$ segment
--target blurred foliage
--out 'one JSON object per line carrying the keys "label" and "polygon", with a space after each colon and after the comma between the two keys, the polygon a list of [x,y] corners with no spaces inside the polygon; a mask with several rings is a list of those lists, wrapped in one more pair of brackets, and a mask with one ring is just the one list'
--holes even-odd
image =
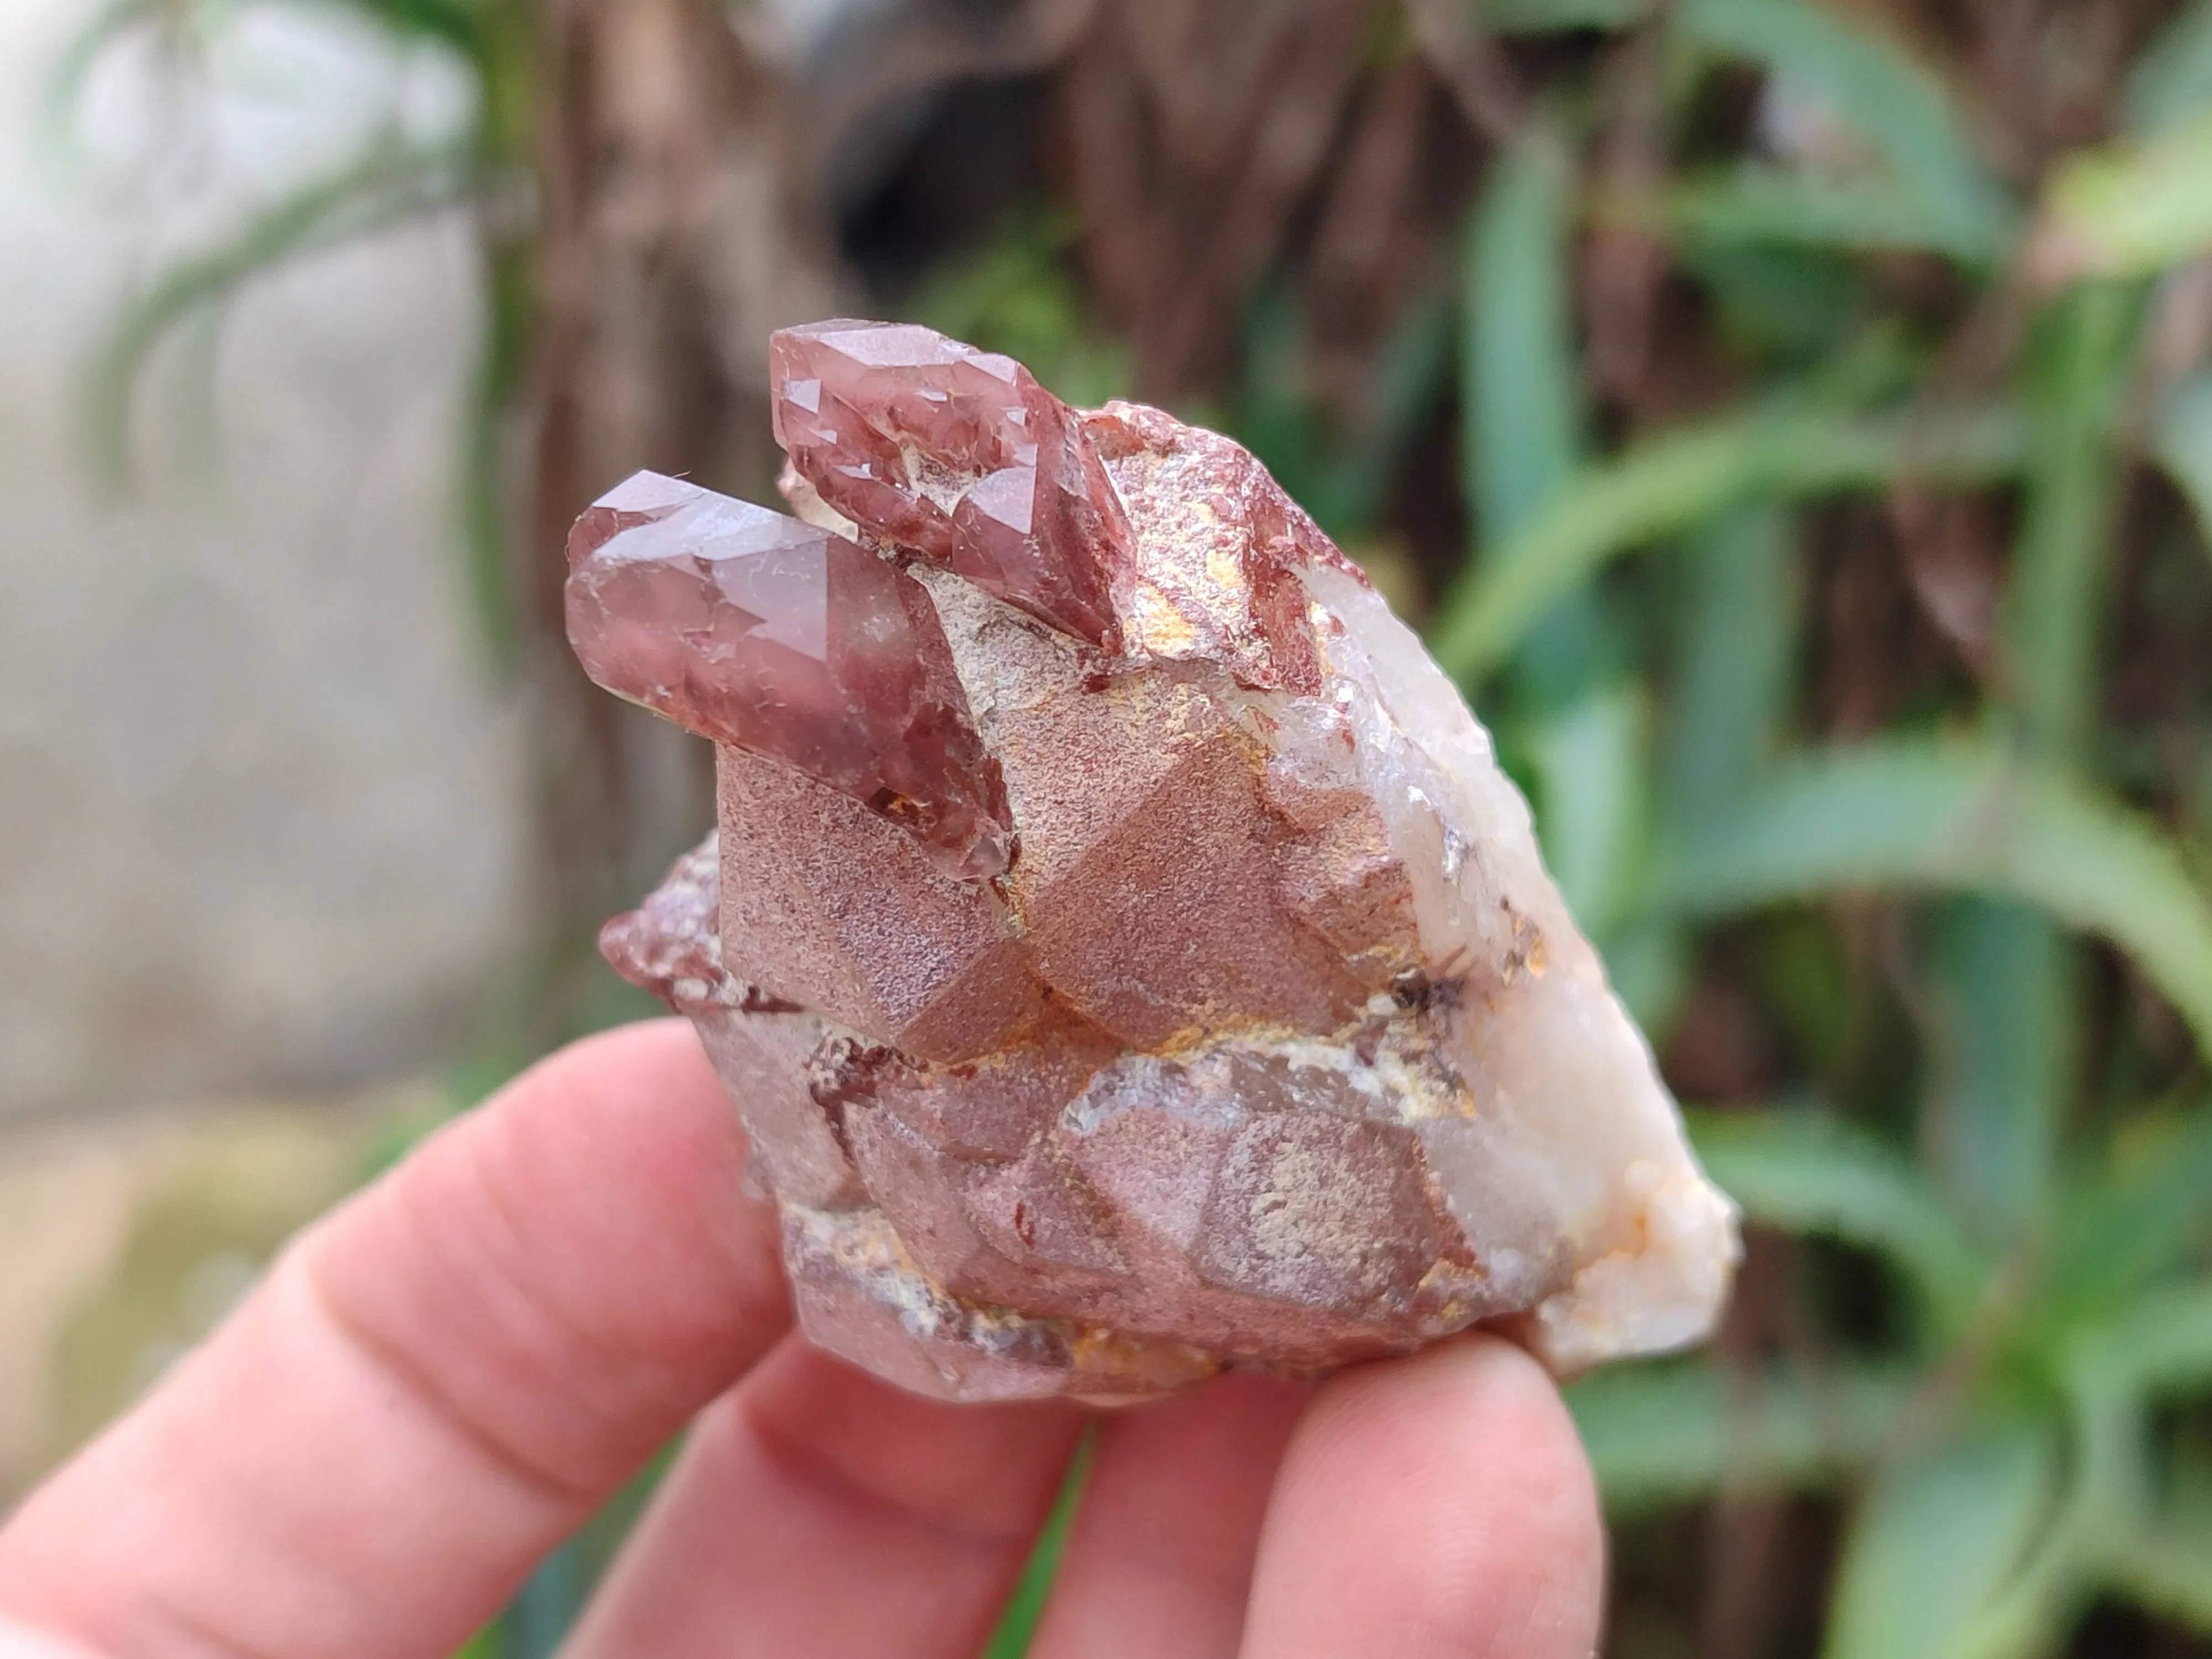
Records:
{"label": "blurred foliage", "polygon": [[[365,1113],[313,1113],[273,1107],[229,1109],[185,1130],[157,1129],[118,1158],[129,1197],[114,1220],[118,1232],[112,1258],[74,1303],[57,1336],[51,1358],[55,1412],[42,1453],[56,1462],[128,1405],[214,1327],[259,1273],[283,1240],[346,1193],[359,1176]],[[404,1109],[415,1103],[376,1101],[369,1114]]]}
{"label": "blurred foliage", "polygon": [[1079,228],[1068,216],[1031,205],[1015,213],[981,248],[927,278],[906,307],[915,318],[953,337],[1012,356],[1025,364],[1059,396],[1074,404],[1093,406],[1128,393],[1132,373],[1125,349],[1095,322],[1070,256]]}
{"label": "blurred foliage", "polygon": [[1060,1490],[999,1624],[986,1645],[982,1659],[1019,1659],[1030,1647],[1059,1568],[1095,1455],[1097,1437],[1095,1423],[1085,1431],[1062,1481]]}
{"label": "blurred foliage", "polygon": [[[1695,1140],[1751,1224],[1742,1295],[1711,1352],[1592,1376],[1570,1394],[1620,1528],[1620,1650],[1788,1651],[1784,1571],[1727,1601],[1717,1589],[1743,1517],[1820,1516],[1805,1553],[1831,1659],[2004,1659],[2080,1648],[2091,1610],[2122,1602],[2212,1639],[2212,2],[1970,8],[1796,0],[1407,0],[1453,27],[1376,29],[1372,77],[1429,66],[1469,125],[1432,143],[1471,161],[1464,202],[1370,334],[1351,387],[1321,373],[1322,214],[1245,289],[1230,366],[1184,406],[1238,434],[1425,627],[1532,799],[1549,860],[1692,1112]],[[273,258],[473,191],[520,167],[532,70],[518,8],[495,0],[343,0],[465,59],[488,92],[459,151],[367,156],[155,283],[120,327],[103,383],[111,406],[155,335]],[[1093,402],[1143,380],[1093,264],[1091,204],[1048,180],[1038,198],[883,305],[1026,361],[1066,397]],[[519,385],[529,276],[519,236],[495,215],[484,410]],[[1017,1652],[1050,1568],[1049,1540],[993,1653]],[[1708,1538],[1705,1578],[1668,1565],[1692,1514]],[[531,1593],[550,1608],[582,1580],[557,1561]],[[1999,51],[2000,15],[2042,29],[2026,53]],[[508,1633],[535,1653],[538,1616],[526,1597]],[[173,12],[149,3],[117,11],[109,28]]]}
{"label": "blurred foliage", "polygon": [[[1435,647],[1519,757],[1555,867],[1633,997],[1652,939],[1694,963],[1722,937],[1828,921],[1839,957],[1879,919],[1872,996],[1897,1005],[1902,1036],[1870,1035],[1862,1010],[1760,1082],[1790,1104],[1695,1115],[1698,1148],[1760,1235],[1790,1234],[1880,1265],[1885,1305],[1870,1322],[1805,1270],[1783,1333],[1733,1332],[1718,1354],[1591,1378],[1571,1395],[1611,1502],[1622,1516],[1705,1494],[1820,1492],[1844,1505],[1825,1650],[1833,1659],[2051,1652],[2100,1597],[2212,1633],[2212,1533],[2197,1422],[2212,1390],[2212,1119],[2201,1102],[2212,1037],[2212,932],[2201,797],[2181,769],[2119,779],[2112,644],[2144,564],[2199,557],[2203,525],[2143,544],[2151,465],[2201,502],[2206,479],[2201,336],[2161,362],[2155,318],[2202,275],[2212,161],[2211,7],[2194,7],[2147,49],[2127,82],[2137,131],[2055,157],[2027,191],[1980,161],[1959,112],[1966,94],[1850,11],[1784,0],[1684,0],[1663,22],[1682,123],[1716,77],[1759,71],[1769,131],[1784,98],[1817,112],[1825,154],[1687,160],[1654,204],[1738,383],[1716,409],[1631,436],[1558,482],[1560,419],[1583,386],[1565,331],[1545,314],[1575,283],[1557,228],[1519,204],[1530,185],[1511,152],[1495,164],[1470,221],[1466,480],[1481,533],[1431,623]],[[2003,504],[2013,546],[1986,574],[1990,639],[1879,729],[1822,732],[1800,665],[1837,649],[1791,578],[1839,497],[1884,501],[1904,558],[1934,496],[1978,492]],[[2182,578],[2196,653],[2164,717],[2200,753],[2212,701],[2202,568]],[[1575,605],[1606,610],[1626,649],[1559,700],[1558,617]],[[1935,318],[1878,301],[1885,262],[1905,254],[1936,265],[1954,298]],[[1785,1034],[1801,994],[1754,972],[1746,990]],[[1851,1068],[1829,1057],[1870,1040],[1895,1045],[1891,1065]],[[1879,674],[1902,655],[1894,635],[1859,643]],[[1680,1050],[1660,1001],[1643,998],[1662,1053]],[[2013,337],[1994,355],[1980,343],[2001,313]],[[1514,449],[1483,439],[1495,409]]]}
{"label": "blurred foliage", "polygon": [[[468,212],[484,258],[483,321],[464,431],[457,505],[466,591],[488,657],[504,666],[516,651],[516,606],[507,571],[498,428],[520,388],[527,354],[531,281],[526,197],[537,78],[534,7],[529,0],[284,0],[294,10],[361,27],[397,52],[422,52],[447,58],[465,74],[471,103],[454,130],[424,134],[394,115],[324,167],[275,191],[159,262],[121,309],[87,376],[86,413],[90,448],[100,471],[115,485],[131,478],[132,398],[157,347],[194,321],[217,319],[248,284],[294,261],[441,214]],[[132,48],[150,48],[155,61],[188,65],[205,61],[209,43],[253,9],[234,0],[108,0],[65,52],[48,90],[52,125],[72,148],[76,121],[94,71]]]}
{"label": "blurred foliage", "polygon": [[[1700,1152],[1795,1281],[1779,1334],[1747,1310],[1717,1353],[1595,1376],[1570,1395],[1633,1558],[1636,1518],[1705,1499],[1814,1495],[1842,1507],[1824,1651],[1833,1659],[1978,1659],[2057,1650],[2093,1605],[2118,1601],[2212,1635],[2212,1475],[2202,1430],[2212,1383],[2212,1119],[2203,1103],[2212,1035],[2212,920],[2201,770],[2212,725],[2212,591],[2203,567],[2212,447],[2205,330],[2172,340],[2212,247],[2212,6],[2174,16],[2126,74],[2119,131],[2052,155],[2027,179],[1990,165],[1966,113],[1977,94],[1852,11],[1790,0],[1686,0],[1647,23],[1635,7],[1504,3],[1479,9],[1499,33],[1573,32],[1516,137],[1491,156],[1457,250],[1456,321],[1414,303],[1374,362],[1396,385],[1349,426],[1300,389],[1305,336],[1294,281],[1273,277],[1252,294],[1238,378],[1205,412],[1224,421],[1354,549],[1389,534],[1389,478],[1453,404],[1470,551],[1427,619],[1432,647],[1474,699],[1532,798],[1552,867],[1668,1060],[1698,1042],[1687,1020],[1724,975],[1784,1053],[1749,1099],[1692,1115]],[[1853,559],[1933,557],[1928,524],[1953,501],[1984,504],[2012,544],[1981,568],[1984,635],[1950,640],[1952,661],[1847,728],[1817,708],[1812,665],[1855,650],[1860,674],[1905,680],[1903,628],[1943,637],[1942,613],[1838,642],[1807,605],[1821,539],[1878,510]],[[1607,421],[1579,354],[1577,262],[1599,231],[1625,224],[1664,239],[1673,295],[1729,383],[1686,417]],[[1639,200],[1599,188],[1588,32],[1631,26],[1657,35],[1676,158]],[[2168,764],[2122,769],[2131,736],[2114,683],[2153,569],[2181,596],[2188,653],[2154,720]],[[1698,130],[1750,72],[1762,103],[1747,139],[1717,153]],[[1013,240],[942,278],[928,320],[990,314],[940,297],[1005,270]],[[2156,468],[2199,519],[2176,520]],[[1874,1273],[1875,1316],[1850,1291]]]}

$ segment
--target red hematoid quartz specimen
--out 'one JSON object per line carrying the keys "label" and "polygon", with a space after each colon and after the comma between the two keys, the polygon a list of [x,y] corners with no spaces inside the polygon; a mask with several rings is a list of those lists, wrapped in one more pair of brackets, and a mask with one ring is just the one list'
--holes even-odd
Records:
{"label": "red hematoid quartz specimen", "polygon": [[1015,363],[910,325],[832,320],[774,337],[772,398],[795,519],[648,473],[623,483],[580,519],[569,543],[568,629],[592,678],[717,743],[720,827],[640,909],[609,923],[601,946],[618,969],[693,1018],[747,1126],[806,1331],[817,1343],[914,1389],[952,1398],[1141,1397],[1236,1364],[1313,1373],[1480,1324],[1510,1330],[1560,1371],[1696,1340],[1717,1316],[1736,1255],[1733,1211],[1699,1172],[1646,1048],[1539,861],[1527,812],[1464,702],[1356,570],[1241,447],[1138,404],[1071,410]]}
{"label": "red hematoid quartz specimen", "polygon": [[841,537],[772,511],[655,474],[638,474],[593,505],[570,532],[568,605],[571,635],[584,668],[599,683],[723,743],[775,756],[906,824],[940,864],[957,875],[995,876],[1006,867],[1010,829],[1000,775],[978,738],[942,629],[926,589],[892,563]]}

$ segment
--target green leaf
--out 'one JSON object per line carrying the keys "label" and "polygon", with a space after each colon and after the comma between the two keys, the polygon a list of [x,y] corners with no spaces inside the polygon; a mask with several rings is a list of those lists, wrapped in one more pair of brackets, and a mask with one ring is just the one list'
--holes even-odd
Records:
{"label": "green leaf", "polygon": [[2016,903],[1967,897],[1953,903],[1937,919],[1927,991],[1936,1075],[1928,1111],[1931,1161],[1980,1238],[1993,1245],[2008,1242],[2045,1212],[2056,1177],[2060,1125],[2076,1078],[2078,979],[2073,946],[2045,916]]}
{"label": "green leaf", "polygon": [[[151,33],[167,36],[171,44],[196,32],[204,37],[228,22],[237,9],[220,0],[106,0],[56,57],[43,90],[45,125],[67,145],[89,78],[102,59],[128,37]],[[384,28],[399,40],[428,41],[445,46],[482,70],[490,48],[475,7],[465,0],[321,0],[322,6]]]}
{"label": "green leaf", "polygon": [[[2081,761],[2094,731],[2120,467],[2115,416],[2134,352],[2138,297],[2130,289],[2095,283],[2067,293],[2034,321],[2025,380],[2034,439],[2002,615],[2008,686],[2030,750],[2053,759]],[[1929,999],[1936,1015],[1938,1084],[1929,1121],[1939,1163],[1970,1215],[1991,1241],[2010,1237],[2035,1217],[2052,1188],[2061,1121],[2078,1079],[2081,1013],[2075,950],[2045,918],[2017,906],[1970,900],[1953,910],[1942,925]]]}
{"label": "green leaf", "polygon": [[174,264],[127,307],[98,356],[90,380],[88,415],[95,453],[111,477],[128,476],[128,413],[131,392],[148,357],[160,341],[187,317],[227,301],[241,286],[289,261],[450,206],[470,197],[480,181],[471,157],[450,147],[422,148],[396,140],[379,140],[337,170],[265,207],[219,245]]}
{"label": "green leaf", "polygon": [[1474,15],[1477,27],[1493,34],[1513,34],[1620,29],[1639,21],[1650,8],[1650,0],[1475,0]]}
{"label": "green leaf", "polygon": [[2152,453],[2188,500],[2197,517],[2200,544],[2212,557],[2212,372],[2196,375],[2171,389],[2159,414],[2151,442]]}
{"label": "green leaf", "polygon": [[1725,812],[1777,750],[1793,686],[1799,603],[1787,514],[1769,504],[1754,502],[1713,521],[1684,550],[1684,617],[1679,642],[1663,776],[1663,798],[1669,821],[1686,827]]}
{"label": "green leaf", "polygon": [[1944,254],[1968,264],[1990,260],[1998,255],[1984,227],[1955,219],[1919,195],[1887,181],[1830,179],[1784,171],[1766,164],[1746,163],[1731,171],[1686,183],[1671,195],[1666,210],[1678,234],[1714,240],[1790,245],[1850,251],[1924,251]]}
{"label": "green leaf", "polygon": [[1950,890],[2018,898],[2075,927],[2104,935],[2128,953],[2195,1030],[2201,1048],[2212,1054],[2212,911],[2179,854],[2151,824],[2051,769],[2034,767],[1985,744],[1900,739],[1835,750],[1781,768],[1726,824],[1661,848],[1658,899],[1692,915],[1718,915],[1856,890]]}
{"label": "green leaf", "polygon": [[1523,739],[1536,784],[1540,838],[1546,863],[1584,931],[1601,937],[1623,916],[1631,898],[1645,839],[1648,715],[1638,691],[1626,686],[1590,693],[1567,709],[1534,723]]}
{"label": "green leaf", "polygon": [[907,309],[908,314],[957,339],[1011,356],[1031,368],[1039,380],[1066,401],[1094,405],[1128,393],[1131,371],[1124,352],[1099,331],[1067,259],[1079,228],[1066,216],[1031,208],[1012,213],[987,241],[931,275]]}
{"label": "green leaf", "polygon": [[2082,1329],[2073,1342],[2081,1364],[2095,1375],[2118,1380],[2141,1394],[2153,1396],[2199,1393],[2212,1388],[2212,1283],[2199,1282],[2140,1295],[2118,1314]]}
{"label": "green leaf", "polygon": [[1020,1659],[1030,1649],[1065,1552],[1067,1538],[1088,1480],[1097,1447],[1096,1425],[1085,1432],[1061,1482],[1060,1491],[998,1626],[986,1646],[983,1659]]}
{"label": "green leaf", "polygon": [[1522,528],[1559,496],[1574,471],[1578,454],[1578,388],[1568,313],[1567,240],[1571,166],[1561,140],[1540,122],[1499,155],[1470,223],[1464,267],[1466,319],[1465,407],[1468,413],[1464,463],[1484,545],[1496,545]]}
{"label": "green leaf", "polygon": [[2033,432],[2022,517],[2002,617],[2004,640],[2029,742],[2041,753],[2078,759],[2094,726],[2100,678],[2097,647],[2103,636],[2119,472],[2115,418],[2134,355],[2141,297],[2133,288],[2098,283],[2069,292],[2038,319],[2030,340],[2027,400]]}
{"label": "green leaf", "polygon": [[2026,427],[2014,412],[2003,409],[1933,415],[1917,421],[1901,416],[1856,416],[1832,410],[1753,409],[1647,440],[1582,474],[1551,507],[1459,580],[1444,599],[1431,631],[1431,649],[1446,670],[1465,684],[1492,671],[1512,653],[1537,618],[1614,558],[1637,546],[1692,526],[1750,496],[1806,497],[1880,486],[1905,476],[1942,481],[1978,482],[2004,476],[2017,467],[2026,450]]}
{"label": "green leaf", "polygon": [[[1573,290],[1569,240],[1572,166],[1564,140],[1539,120],[1499,156],[1469,223],[1463,262],[1462,481],[1474,513],[1480,548],[1495,548],[1559,500],[1575,474],[1580,453],[1579,381],[1567,301]],[[1568,591],[1535,620],[1514,668],[1522,705],[1559,713],[1593,692],[1606,656],[1603,619],[1592,596]]]}
{"label": "green leaf", "polygon": [[2037,233],[2036,265],[2053,278],[2147,276],[2184,261],[2212,244],[2212,108],[2150,137],[2125,139],[2069,155],[2054,168],[2045,191],[2043,221]]}
{"label": "green leaf", "polygon": [[2018,1572],[2050,1513],[2057,1493],[2059,1458],[2054,1434],[2045,1424],[1979,1423],[1932,1451],[1901,1457],[1879,1477],[1852,1516],[1834,1592],[1824,1659],[1935,1659],[1951,1651]]}
{"label": "green leaf", "polygon": [[1693,1143],[1711,1178],[1741,1206],[1747,1218],[1796,1231],[1839,1240],[1878,1252],[1903,1270],[1921,1291],[1941,1324],[1955,1330],[1970,1316],[1984,1282],[1984,1267],[1934,1185],[1908,1158],[1825,1114],[1792,1110],[1754,1114],[1696,1112],[1687,1115]]}
{"label": "green leaf", "polygon": [[1847,124],[1884,164],[1892,181],[1976,260],[2001,258],[2012,236],[2014,213],[2006,194],[1972,151],[1941,80],[1893,43],[1834,9],[1796,0],[1682,0],[1675,17],[1689,35],[1715,51],[1760,62],[1798,95],[1811,98]]}
{"label": "green leaf", "polygon": [[2212,1475],[2192,1435],[2157,1434],[2148,1406],[2160,1394],[2203,1393],[2212,1383],[2212,1282],[2173,1288],[2142,1299],[2117,1319],[2080,1334],[2069,1381],[2075,1407],[2079,1519],[2072,1531],[2077,1576],[2160,1617],[2212,1634]]}
{"label": "green leaf", "polygon": [[[1406,304],[1370,362],[1364,418],[1346,431],[1337,427],[1315,395],[1307,351],[1308,328],[1293,290],[1286,282],[1267,282],[1257,289],[1245,305],[1241,374],[1226,425],[1328,533],[1350,547],[1373,532],[1405,454],[1421,438],[1455,383],[1460,360],[1454,296],[1440,289]],[[934,316],[927,319],[941,331],[970,341],[990,337],[988,309],[964,332]],[[1024,354],[1008,343],[996,348],[1020,359]],[[1102,388],[1095,398],[1070,400],[1103,402],[1109,392]]]}
{"label": "green leaf", "polygon": [[1728,1376],[1709,1360],[1695,1359],[1613,1368],[1577,1381],[1565,1394],[1609,1510],[1617,1516],[1710,1495],[1723,1487],[1779,1489],[1827,1486],[1869,1457],[1891,1430],[1910,1382],[1901,1374],[1848,1367],[1817,1379],[1778,1371],[1745,1377]]}
{"label": "green leaf", "polygon": [[1242,319],[1241,373],[1231,420],[1235,433],[1293,498],[1307,507],[1327,532],[1344,535],[1352,527],[1342,522],[1328,481],[1323,415],[1310,392],[1305,358],[1306,326],[1298,297],[1286,281],[1272,280],[1261,283],[1247,299]]}
{"label": "green leaf", "polygon": [[497,673],[510,671],[520,659],[521,633],[514,559],[510,555],[513,505],[507,463],[507,418],[528,372],[532,316],[531,248],[514,235],[492,234],[483,240],[483,321],[465,415],[464,459],[455,482],[465,597],[488,663]]}
{"label": "green leaf", "polygon": [[587,1591],[575,1543],[572,1540],[559,1547],[541,1560],[515,1595],[501,1620],[501,1644],[509,1659],[550,1659],[562,1645],[582,1609]]}
{"label": "green leaf", "polygon": [[2139,58],[2126,83],[2124,103],[2128,125],[2139,133],[2152,134],[2180,124],[2212,104],[2212,0],[2197,0],[2182,9]]}
{"label": "green leaf", "polygon": [[1850,970],[1838,933],[1826,917],[1811,910],[1783,911],[1764,918],[1751,937],[1759,1000],[1803,1057],[1808,1072],[1814,1077],[1837,1077],[1856,1019]]}
{"label": "green leaf", "polygon": [[1640,915],[1617,926],[1601,943],[1609,982],[1634,1019],[1656,1047],[1663,1047],[1665,1036],[1691,988],[1694,976],[1693,942],[1688,931],[1671,918]]}
{"label": "green leaf", "polygon": [[2130,1293],[2185,1265],[2193,1247],[2203,1243],[2212,1221],[2212,1110],[2201,1109],[2181,1117],[2159,1114],[2132,1126],[2115,1141],[2099,1174],[2073,1193],[2053,1221],[2044,1301],[2053,1319],[2100,1318]]}
{"label": "green leaf", "polygon": [[42,88],[43,123],[65,153],[76,151],[74,137],[76,119],[88,81],[101,60],[125,38],[143,30],[173,30],[179,19],[172,0],[106,0],[56,53]]}
{"label": "green leaf", "polygon": [[1756,360],[1779,357],[1793,367],[1814,362],[1850,331],[1852,316],[1861,308],[1866,279],[1856,262],[1844,254],[1813,246],[1683,235],[1675,250],[1679,264],[1710,295],[1721,336],[1736,355]]}

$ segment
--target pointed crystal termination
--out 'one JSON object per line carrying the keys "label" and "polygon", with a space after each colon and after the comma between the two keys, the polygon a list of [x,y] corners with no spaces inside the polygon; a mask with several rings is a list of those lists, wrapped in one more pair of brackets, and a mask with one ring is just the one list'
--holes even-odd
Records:
{"label": "pointed crystal termination", "polygon": [[600,499],[570,533],[566,600],[568,637],[586,672],[600,685],[717,741],[775,758],[867,805],[907,830],[942,869],[965,878],[994,876],[1006,869],[1012,832],[1003,784],[977,733],[937,615],[920,583],[875,554],[794,519],[672,478],[641,471]]}
{"label": "pointed crystal termination", "polygon": [[1127,524],[1103,465],[1073,412],[1013,360],[964,345],[918,325],[835,319],[780,331],[771,338],[772,411],[775,437],[824,502],[869,533],[958,575],[1058,629],[1111,648],[1120,642],[1112,587],[1129,561]]}
{"label": "pointed crystal termination", "polygon": [[[1542,865],[1528,811],[1455,687],[1255,459],[1230,441],[1132,404],[1077,413],[1043,398],[1013,365],[910,328],[833,323],[779,337],[776,416],[808,528],[659,479],[633,480],[580,526],[572,591],[578,647],[601,681],[720,737],[719,835],[603,939],[611,962],[691,1016],[750,1132],[781,1213],[796,1315],[811,1340],[905,1387],[958,1400],[1157,1393],[1226,1365],[1316,1373],[1479,1326],[1510,1332],[1561,1374],[1698,1340],[1718,1316],[1737,1251],[1733,1206],[1703,1176],[1653,1059]],[[923,834],[951,845],[982,821],[1020,843],[1001,880],[955,880],[923,856]],[[870,685],[884,658],[908,675],[892,716]],[[769,580],[803,545],[805,604]],[[915,836],[859,803],[891,787]]]}

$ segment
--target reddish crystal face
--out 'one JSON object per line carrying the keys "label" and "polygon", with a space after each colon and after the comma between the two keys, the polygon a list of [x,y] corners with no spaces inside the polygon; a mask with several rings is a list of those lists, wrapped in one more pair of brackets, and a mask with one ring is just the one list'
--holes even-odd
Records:
{"label": "reddish crystal face", "polygon": [[1127,562],[1128,531],[1102,465],[1069,410],[1010,358],[976,350],[921,326],[837,319],[778,332],[771,340],[772,415],[777,440],[825,502],[871,533],[963,578],[1056,628],[1105,646],[1117,643],[1112,584]]}
{"label": "reddish crystal face", "polygon": [[977,735],[935,611],[921,586],[888,562],[843,538],[770,510],[643,471],[608,494],[579,520],[569,538],[567,618],[571,645],[594,682],[717,741],[774,757],[870,805],[907,829],[948,872],[974,878],[1006,868],[1012,831],[999,770]]}

